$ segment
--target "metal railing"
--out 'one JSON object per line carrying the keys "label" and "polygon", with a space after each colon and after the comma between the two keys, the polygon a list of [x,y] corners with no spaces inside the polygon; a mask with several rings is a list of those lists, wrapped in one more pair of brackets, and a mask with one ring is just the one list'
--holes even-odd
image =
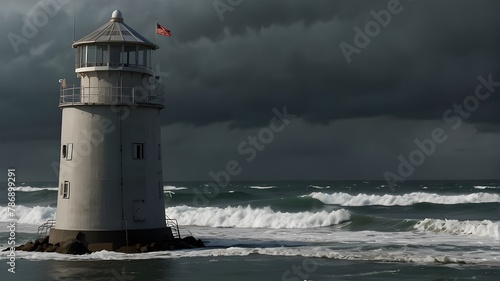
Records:
{"label": "metal railing", "polygon": [[80,63],[76,63],[74,68],[94,67],[102,67],[102,66],[106,67],[110,67],[114,68],[119,67],[129,67],[146,69],[147,70],[152,71],[153,69],[150,65],[142,64],[134,64],[115,62],[110,63],[96,62],[84,62]]}
{"label": "metal railing", "polygon": [[166,214],[166,226],[171,228],[172,232],[172,233],[175,239],[176,238],[181,239],[180,231],[179,228],[178,223],[176,219],[170,219]]}
{"label": "metal railing", "polygon": [[48,231],[49,233],[50,229],[54,227],[56,222],[55,220],[48,220],[48,221],[38,227],[37,234],[37,238],[43,238],[47,236],[48,236]]}
{"label": "metal railing", "polygon": [[144,87],[115,87],[111,86],[103,87],[80,87],[62,88],[60,92],[59,106],[72,105],[84,105],[88,104],[107,105],[124,105],[139,104],[164,107],[164,86],[158,83],[152,85],[150,90],[145,89]]}

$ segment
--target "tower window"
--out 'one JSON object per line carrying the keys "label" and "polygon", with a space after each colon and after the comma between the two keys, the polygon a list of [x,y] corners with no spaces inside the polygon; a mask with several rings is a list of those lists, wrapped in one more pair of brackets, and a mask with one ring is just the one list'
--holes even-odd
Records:
{"label": "tower window", "polygon": [[73,160],[72,159],[73,143],[68,143],[67,146],[67,154],[66,159],[69,161]]}
{"label": "tower window", "polygon": [[70,193],[70,185],[69,181],[65,181],[63,187],[62,194],[64,199],[69,199]]}
{"label": "tower window", "polygon": [[72,159],[73,144],[71,143],[66,144],[68,145],[63,145],[62,148],[62,157],[66,159],[67,161],[71,161]]}
{"label": "tower window", "polygon": [[134,143],[133,146],[133,159],[144,159],[145,157],[144,148],[145,144],[143,143]]}

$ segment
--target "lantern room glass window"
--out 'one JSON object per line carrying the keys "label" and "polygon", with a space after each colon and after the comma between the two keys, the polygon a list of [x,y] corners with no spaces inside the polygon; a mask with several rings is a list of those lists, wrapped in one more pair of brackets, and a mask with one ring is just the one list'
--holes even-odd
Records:
{"label": "lantern room glass window", "polygon": [[110,65],[112,66],[116,66],[120,64],[121,62],[121,57],[122,47],[124,46],[118,45],[110,45]]}
{"label": "lantern room glass window", "polygon": [[76,68],[99,66],[110,66],[114,67],[121,66],[138,66],[148,68],[153,68],[153,58],[154,50],[145,46],[110,44],[91,44],[89,45],[78,46],[76,49],[76,55],[75,62]]}
{"label": "lantern room glass window", "polygon": [[98,44],[96,47],[96,66],[107,66],[109,62],[109,50],[108,52],[109,45]]}

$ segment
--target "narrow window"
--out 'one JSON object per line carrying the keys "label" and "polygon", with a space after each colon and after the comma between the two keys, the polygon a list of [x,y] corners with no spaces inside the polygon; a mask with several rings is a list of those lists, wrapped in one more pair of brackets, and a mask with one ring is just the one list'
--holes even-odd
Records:
{"label": "narrow window", "polygon": [[133,159],[143,159],[145,158],[144,151],[144,143],[134,143],[133,148]]}
{"label": "narrow window", "polygon": [[67,146],[67,158],[66,156],[67,161],[71,161],[72,159],[73,143],[68,143]]}
{"label": "narrow window", "polygon": [[67,147],[68,146],[64,145],[62,147],[62,157],[65,158],[66,158],[67,154]]}
{"label": "narrow window", "polygon": [[69,199],[70,193],[70,185],[69,181],[65,181],[64,183],[63,190],[63,198],[65,199]]}

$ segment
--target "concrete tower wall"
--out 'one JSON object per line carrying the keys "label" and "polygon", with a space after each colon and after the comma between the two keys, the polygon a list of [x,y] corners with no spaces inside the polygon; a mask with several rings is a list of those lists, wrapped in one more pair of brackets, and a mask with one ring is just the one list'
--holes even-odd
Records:
{"label": "concrete tower wall", "polygon": [[[66,154],[61,153],[61,168],[56,228],[72,230],[107,230],[153,228],[165,227],[165,221],[162,185],[159,122],[159,109],[154,107],[140,107],[130,110],[130,107],[122,107],[124,112],[117,106],[112,109],[106,106],[80,106],[63,108],[62,146],[66,146]],[[65,184],[69,184],[68,190],[64,192]]]}

